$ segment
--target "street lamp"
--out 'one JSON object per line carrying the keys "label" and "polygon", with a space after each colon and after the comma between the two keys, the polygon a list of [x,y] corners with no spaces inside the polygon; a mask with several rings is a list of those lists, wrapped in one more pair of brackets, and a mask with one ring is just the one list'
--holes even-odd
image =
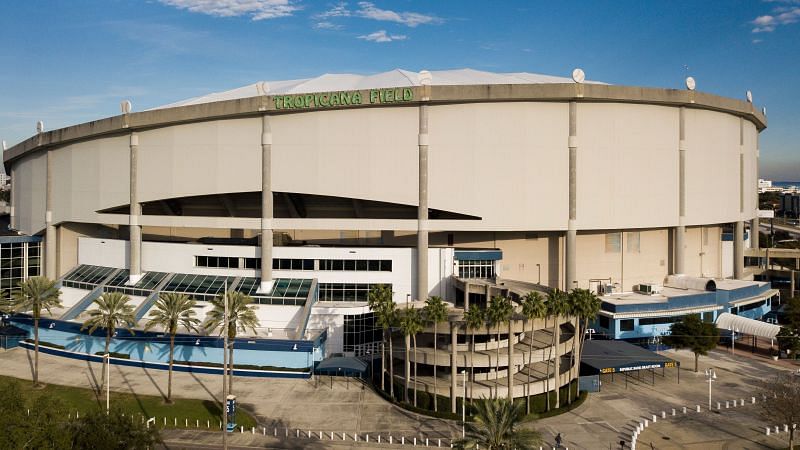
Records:
{"label": "street lamp", "polygon": [[714,369],[706,369],[705,372],[709,386],[709,396],[708,405],[709,411],[712,410],[711,389],[711,385],[712,381],[715,381],[717,377],[715,372]]}
{"label": "street lamp", "polygon": [[735,339],[736,335],[739,331],[739,329],[737,328],[729,327],[729,331],[731,332],[731,351],[734,356],[735,354]]}
{"label": "street lamp", "polygon": [[110,353],[106,353],[104,356],[106,359],[106,412],[108,416],[110,407]]}

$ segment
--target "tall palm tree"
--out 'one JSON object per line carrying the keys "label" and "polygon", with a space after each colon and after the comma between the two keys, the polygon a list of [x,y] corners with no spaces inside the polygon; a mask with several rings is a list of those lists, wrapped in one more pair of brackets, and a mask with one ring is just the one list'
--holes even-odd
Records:
{"label": "tall palm tree", "polygon": [[528,376],[528,385],[527,383],[528,394],[526,397],[526,411],[530,415],[530,373],[532,361],[532,349],[534,329],[534,320],[546,317],[547,313],[547,308],[544,299],[540,293],[535,291],[531,291],[523,297],[522,306],[522,312],[526,319],[530,325],[530,334],[528,339],[529,343],[529,353],[528,368],[527,372]]}
{"label": "tall palm tree", "polygon": [[385,374],[387,361],[389,366],[390,394],[391,398],[394,398],[393,356],[392,339],[392,328],[397,325],[398,313],[396,306],[393,300],[393,295],[390,287],[386,285],[378,285],[371,290],[368,295],[368,304],[375,317],[376,322],[383,330],[383,342],[388,341],[389,353],[389,357],[385,358],[386,346],[382,345],[381,366],[381,390],[385,392]]}
{"label": "tall palm tree", "polygon": [[[98,307],[88,312],[89,317],[82,326],[80,330],[87,329],[90,334],[94,333],[98,328],[104,328],[106,331],[105,348],[105,354],[109,356],[110,342],[117,328],[123,327],[133,333],[133,327],[136,322],[134,315],[134,306],[130,303],[130,297],[120,292],[106,292],[92,302]],[[106,358],[104,366],[110,364],[110,360]]]}
{"label": "tall palm tree", "polygon": [[[552,341],[549,349],[549,353],[547,365],[547,409],[550,410],[550,394],[549,377],[550,360],[554,361],[554,371],[556,399],[556,406],[560,405],[560,373],[560,356],[559,352],[560,332],[560,317],[564,315],[568,307],[567,300],[567,293],[558,289],[554,289],[547,294],[547,315],[553,317],[553,322]],[[552,355],[555,346],[555,360]]]}
{"label": "tall palm tree", "polygon": [[[491,299],[487,312],[487,317],[492,326],[496,327],[497,335],[497,348],[496,367],[495,398],[498,396],[500,344],[500,339],[501,325],[509,322],[513,313],[513,307],[510,300],[506,297],[500,296],[496,296]],[[508,363],[508,376],[511,377],[511,360]],[[511,345],[511,337],[509,334],[508,344]]]}
{"label": "tall palm tree", "polygon": [[[572,292],[572,307],[577,323],[577,329],[578,345],[576,350],[574,340],[573,343],[573,357],[580,364],[581,357],[585,340],[586,331],[590,322],[596,318],[601,309],[602,301],[590,290],[576,288]],[[575,396],[577,396],[577,385],[576,390]],[[569,398],[573,398],[571,394]]]}
{"label": "tall palm tree", "polygon": [[[411,377],[410,350],[412,346],[411,342],[413,337],[414,343],[416,340],[416,334],[420,332],[423,328],[422,320],[420,311],[414,308],[406,307],[399,320],[399,327],[405,338],[405,386],[404,399],[409,404],[408,394]],[[414,404],[416,407],[416,376],[417,368],[416,347],[414,344],[414,378],[415,378],[413,390],[414,396]]]}
{"label": "tall palm tree", "polygon": [[184,293],[161,293],[159,297],[150,313],[150,319],[145,328],[146,331],[158,326],[163,328],[170,336],[169,365],[167,403],[172,403],[171,396],[171,392],[174,358],[174,352],[175,338],[179,328],[182,327],[188,331],[196,331],[200,321],[196,318],[194,308],[197,302]]}
{"label": "tall palm tree", "polygon": [[202,327],[209,333],[219,329],[220,334],[224,333],[225,301],[227,297],[228,307],[228,337],[230,341],[228,350],[229,356],[228,360],[231,368],[229,379],[229,393],[233,393],[233,361],[234,347],[233,343],[239,331],[246,332],[250,330],[253,334],[257,334],[255,328],[259,326],[259,321],[256,314],[256,309],[250,296],[237,291],[229,291],[229,292],[221,294],[211,300],[213,309],[207,313],[205,322]]}
{"label": "tall palm tree", "polygon": [[470,376],[471,380],[470,387],[470,402],[472,402],[474,387],[474,371],[475,343],[475,330],[482,328],[486,323],[486,311],[478,305],[472,304],[468,310],[464,312],[464,319],[467,329],[471,331],[471,337]]}
{"label": "tall palm tree", "polygon": [[542,441],[540,433],[536,431],[517,428],[522,419],[522,405],[514,405],[513,399],[501,398],[499,399],[484,399],[480,402],[476,403],[475,408],[474,423],[466,423],[466,435],[464,439],[455,442],[455,448],[466,449],[481,448],[479,449],[498,450],[514,449],[523,450],[532,449],[539,446]]}
{"label": "tall palm tree", "polygon": [[437,382],[437,354],[438,332],[438,324],[447,320],[447,306],[443,300],[437,296],[432,296],[427,300],[424,310],[426,321],[433,324],[434,329],[433,362],[433,377],[434,385],[433,387],[434,393],[433,397],[434,401],[434,411],[438,411]]}
{"label": "tall palm tree", "polygon": [[41,317],[41,313],[43,309],[50,313],[52,308],[61,307],[61,303],[60,298],[61,292],[56,286],[56,282],[45,277],[32,277],[19,283],[19,290],[13,292],[7,305],[10,310],[17,313],[31,312],[33,320],[34,346],[35,351],[33,381],[34,386],[39,386],[38,377],[39,371],[38,367],[39,355],[39,321]]}

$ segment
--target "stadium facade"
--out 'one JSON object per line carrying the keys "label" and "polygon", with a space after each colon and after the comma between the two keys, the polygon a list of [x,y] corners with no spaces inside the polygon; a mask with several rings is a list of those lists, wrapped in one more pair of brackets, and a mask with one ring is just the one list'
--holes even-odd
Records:
{"label": "stadium facade", "polygon": [[[481,366],[485,393],[507,384],[510,396],[544,392],[577,377],[570,338],[575,324],[563,317],[558,345],[544,322],[534,324],[534,334],[526,332],[518,315],[497,342],[488,328],[476,349],[466,345],[469,332],[461,322],[462,307],[500,293],[516,298],[531,290],[586,288],[619,296],[642,284],[663,284],[668,275],[744,280],[744,245],[758,246],[757,233],[745,240],[745,228],[757,229],[758,137],[767,119],[752,103],[690,90],[631,87],[525,73],[500,74],[465,69],[419,73],[399,70],[367,76],[329,74],[309,79],[259,83],[166,106],[39,133],[4,152],[4,163],[13,180],[11,228],[44,238],[44,274],[64,280],[65,306],[79,305],[89,292],[110,283],[137,291],[144,314],[154,291],[187,291],[201,299],[220,292],[224,284],[255,296],[265,334],[282,332],[300,340],[312,330],[327,330],[326,353],[376,353],[381,336],[365,303],[367,291],[376,284],[391,284],[396,302],[413,304],[435,294],[452,303],[448,344],[422,338],[421,366],[440,365],[438,388],[444,396],[456,388],[455,375],[473,354],[470,364]],[[663,296],[661,315],[684,314]],[[506,347],[496,371],[487,352]],[[764,296],[768,286],[759,285],[755,296]],[[432,389],[422,376],[420,388]]]}

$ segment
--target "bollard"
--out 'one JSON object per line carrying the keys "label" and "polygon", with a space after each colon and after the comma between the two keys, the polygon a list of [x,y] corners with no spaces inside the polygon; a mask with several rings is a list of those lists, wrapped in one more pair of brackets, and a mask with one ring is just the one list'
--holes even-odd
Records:
{"label": "bollard", "polygon": [[299,433],[299,429],[296,429],[296,438],[299,438],[300,434]]}
{"label": "bollard", "polygon": [[687,409],[688,408],[684,407],[683,406],[682,411],[685,415],[687,413]]}
{"label": "bollard", "polygon": [[675,408],[672,408],[672,416],[675,416],[676,415],[676,411]]}
{"label": "bollard", "polygon": [[185,418],[185,428],[188,428],[188,418]]}
{"label": "bollard", "polygon": [[701,412],[701,408],[700,405],[696,405],[696,412],[699,412],[697,413]]}
{"label": "bollard", "polygon": [[330,440],[333,440],[334,438],[334,433],[332,432],[330,432]]}
{"label": "bollard", "polygon": [[369,440],[369,434],[366,434],[365,438],[365,442],[367,442],[368,444]]}
{"label": "bollard", "polygon": [[277,427],[275,427],[274,430],[274,436],[277,437]]}
{"label": "bollard", "polygon": [[745,401],[744,399],[740,399],[740,406],[744,406],[745,405]]}
{"label": "bollard", "polygon": [[285,437],[288,437],[289,436],[289,432],[288,428],[289,427],[285,428]]}
{"label": "bollard", "polygon": [[417,438],[415,436],[413,439],[413,445],[416,446],[416,442]]}
{"label": "bollard", "polygon": [[717,410],[721,410],[721,403],[719,402],[717,402]]}
{"label": "bollard", "polygon": [[652,415],[652,422],[655,423],[657,422],[657,417],[656,415]]}
{"label": "bollard", "polygon": [[167,422],[167,418],[165,417],[164,418],[164,419],[163,423],[164,421],[164,426],[166,426]]}
{"label": "bollard", "polygon": [[321,431],[319,431],[319,439],[321,440],[323,439],[323,435]]}
{"label": "bollard", "polygon": [[196,419],[196,428],[199,428],[199,419]]}
{"label": "bollard", "polygon": [[381,441],[381,437],[379,433],[377,440],[377,441],[380,445]]}
{"label": "bollard", "polygon": [[174,426],[177,427],[177,419],[175,416],[174,421]]}
{"label": "bollard", "polygon": [[401,445],[404,445],[404,436],[401,436]]}
{"label": "bollard", "polygon": [[662,411],[662,419],[666,418],[666,415],[667,417],[666,411]]}
{"label": "bollard", "polygon": [[266,428],[264,427],[262,427],[262,432],[264,437],[266,434]]}
{"label": "bollard", "polygon": [[354,441],[357,442],[358,442],[358,435],[356,432],[354,435]]}
{"label": "bollard", "polygon": [[775,432],[776,434],[779,433],[779,426],[775,426]]}
{"label": "bollard", "polygon": [[751,404],[755,404],[756,400],[756,398],[755,397],[751,397]]}
{"label": "bollard", "polygon": [[766,435],[769,436],[771,431],[770,428],[771,427],[766,427]]}
{"label": "bollard", "polygon": [[649,422],[646,418],[644,422],[644,426],[646,429],[649,425]]}
{"label": "bollard", "polygon": [[346,439],[346,434],[344,431],[342,434],[342,440],[345,441]]}
{"label": "bollard", "polygon": [[243,435],[244,430],[243,426],[240,426],[240,433],[242,433]]}
{"label": "bollard", "polygon": [[390,434],[389,439],[389,444],[392,444],[393,442],[393,438]]}
{"label": "bollard", "polygon": [[730,408],[729,407],[729,401],[726,401],[725,404],[726,409]]}
{"label": "bollard", "polygon": [[789,430],[789,426],[786,424],[784,424],[784,432],[788,432]]}
{"label": "bollard", "polygon": [[428,447],[429,445],[429,441],[427,437],[425,440],[425,446]]}
{"label": "bollard", "polygon": [[308,430],[307,432],[307,436],[310,440],[312,437],[312,435],[310,430]]}
{"label": "bollard", "polygon": [[254,436],[255,432],[255,427],[252,427],[251,434],[253,434]]}
{"label": "bollard", "polygon": [[438,443],[437,447],[441,447],[441,440],[439,437],[438,442]]}
{"label": "bollard", "polygon": [[207,428],[210,429],[210,420],[207,420]]}

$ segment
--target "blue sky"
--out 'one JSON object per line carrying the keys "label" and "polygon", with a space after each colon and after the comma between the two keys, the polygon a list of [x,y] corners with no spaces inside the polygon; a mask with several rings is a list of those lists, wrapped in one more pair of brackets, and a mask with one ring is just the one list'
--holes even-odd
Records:
{"label": "blue sky", "polygon": [[590,1],[552,2],[408,1],[196,0],[121,1],[117,0],[0,2],[0,138],[14,144],[34,134],[36,120],[43,120],[47,130],[118,114],[120,100],[131,99],[135,111],[259,81],[308,77],[328,72],[372,73],[401,67],[407,70],[469,68],[493,71],[524,71],[566,76],[576,67],[584,68],[588,78],[618,84],[681,88],[687,74],[696,78],[699,90],[741,99],[751,89],[757,107],[767,106],[769,127],[761,137],[761,175],[777,180],[800,180],[800,92],[800,0],[650,1]]}

